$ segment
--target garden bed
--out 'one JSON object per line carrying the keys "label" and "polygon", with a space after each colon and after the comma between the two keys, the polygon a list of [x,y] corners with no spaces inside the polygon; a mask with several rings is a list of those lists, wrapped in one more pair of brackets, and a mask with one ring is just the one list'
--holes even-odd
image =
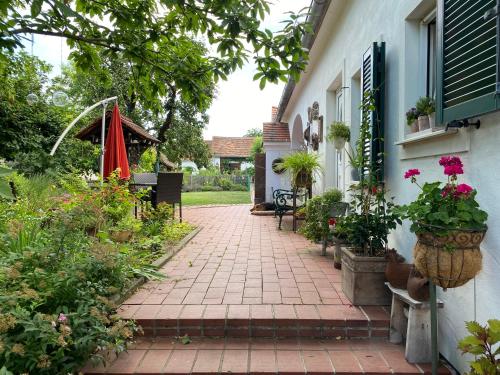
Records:
{"label": "garden bed", "polygon": [[116,314],[117,302],[147,279],[162,279],[166,276],[156,270],[199,231],[194,226],[174,220],[172,207],[164,204],[158,205],[157,209],[146,211],[140,220],[132,216],[135,197],[128,189],[127,184],[112,176],[101,186],[91,189],[77,176],[40,176],[28,178],[13,173],[8,177],[15,187],[16,199],[0,198],[0,374],[35,373],[40,374],[73,373],[91,358],[95,361],[104,360],[100,354],[104,351],[123,352],[140,328],[132,321],[123,320]]}

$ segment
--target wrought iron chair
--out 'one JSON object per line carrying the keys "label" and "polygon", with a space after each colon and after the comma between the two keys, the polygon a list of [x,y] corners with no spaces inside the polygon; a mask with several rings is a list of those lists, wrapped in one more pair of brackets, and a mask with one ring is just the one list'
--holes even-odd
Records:
{"label": "wrought iron chair", "polygon": [[275,217],[278,216],[279,218],[279,225],[278,227],[281,231],[282,219],[287,212],[291,211],[293,216],[293,231],[295,232],[297,229],[297,210],[306,204],[309,193],[307,189],[296,189],[290,190],[282,189],[278,189],[273,191],[273,197],[275,208]]}

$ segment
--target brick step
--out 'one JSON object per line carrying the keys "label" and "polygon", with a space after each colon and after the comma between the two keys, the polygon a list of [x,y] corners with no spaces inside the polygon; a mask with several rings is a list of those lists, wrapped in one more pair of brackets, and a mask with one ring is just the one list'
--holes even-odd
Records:
{"label": "brick step", "polygon": [[[113,356],[111,362],[106,366],[93,367],[90,363],[82,370],[82,374],[149,374],[208,375],[227,374],[235,375],[258,374],[285,374],[289,375],[328,374],[430,374],[430,364],[408,364],[404,357],[404,351],[402,346],[392,344],[383,339],[357,340],[338,340],[334,339],[316,340],[301,338],[274,339],[252,338],[222,338],[218,339],[202,338],[194,339],[188,344],[164,337],[140,339],[128,352],[121,353],[117,358]],[[443,366],[439,374],[451,374]]]}
{"label": "brick step", "polygon": [[389,314],[386,308],[370,306],[360,308],[346,305],[122,305],[119,312],[122,317],[136,320],[138,324],[142,326],[145,336],[150,337],[162,336],[219,337],[271,337],[362,338],[388,337],[389,329]]}

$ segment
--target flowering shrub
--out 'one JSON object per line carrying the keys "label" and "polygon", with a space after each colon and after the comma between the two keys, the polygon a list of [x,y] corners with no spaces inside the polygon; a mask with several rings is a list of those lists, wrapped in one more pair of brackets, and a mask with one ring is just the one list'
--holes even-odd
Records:
{"label": "flowering shrub", "polygon": [[[112,177],[101,188],[93,190],[70,182],[62,184],[67,190],[43,176],[28,180],[17,174],[14,181],[18,192],[17,201],[0,199],[0,374],[62,374],[75,373],[90,358],[103,361],[105,351],[123,352],[139,328],[132,322],[121,320],[116,314],[116,308],[110,298],[126,288],[130,281],[137,276],[158,277],[158,273],[150,264],[151,260],[161,255],[149,240],[147,228],[155,223],[159,225],[158,239],[160,243],[173,236],[175,242],[180,236],[178,232],[166,233],[171,219],[171,210],[162,206],[142,222],[132,217],[133,198],[125,184]],[[112,242],[110,234],[113,230],[126,226],[137,229],[137,238],[124,244]]]}
{"label": "flowering shrub", "polygon": [[306,238],[312,241],[318,242],[330,236],[329,222],[331,209],[334,203],[342,201],[342,192],[337,189],[333,189],[324,193],[325,194],[314,197],[307,202],[305,209],[305,219],[303,224],[298,231],[303,234]]}
{"label": "flowering shrub", "polygon": [[417,181],[417,177],[421,172],[417,169],[411,169],[405,172],[404,177],[421,188],[421,192],[416,200],[410,204],[400,207],[404,217],[412,221],[411,231],[418,233],[431,231],[437,234],[446,234],[447,230],[456,229],[463,229],[482,230],[486,229],[487,213],[479,208],[476,198],[477,191],[467,184],[458,183],[458,176],[464,173],[463,164],[459,156],[443,156],[438,162],[443,168],[443,172],[447,179],[445,183],[439,182],[425,183],[421,186]]}

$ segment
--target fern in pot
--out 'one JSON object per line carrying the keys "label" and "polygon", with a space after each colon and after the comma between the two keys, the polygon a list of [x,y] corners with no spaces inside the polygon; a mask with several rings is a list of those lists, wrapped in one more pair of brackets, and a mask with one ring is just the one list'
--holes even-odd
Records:
{"label": "fern in pot", "polygon": [[304,152],[305,151],[300,151],[285,156],[282,162],[277,164],[277,168],[285,170],[290,174],[292,186],[295,188],[306,187],[310,187],[313,182],[313,177],[321,172],[322,168],[317,154]]}
{"label": "fern in pot", "polygon": [[331,124],[329,128],[329,132],[327,136],[327,140],[333,143],[335,148],[339,151],[344,149],[346,142],[350,142],[350,129],[344,122],[336,121]]}

